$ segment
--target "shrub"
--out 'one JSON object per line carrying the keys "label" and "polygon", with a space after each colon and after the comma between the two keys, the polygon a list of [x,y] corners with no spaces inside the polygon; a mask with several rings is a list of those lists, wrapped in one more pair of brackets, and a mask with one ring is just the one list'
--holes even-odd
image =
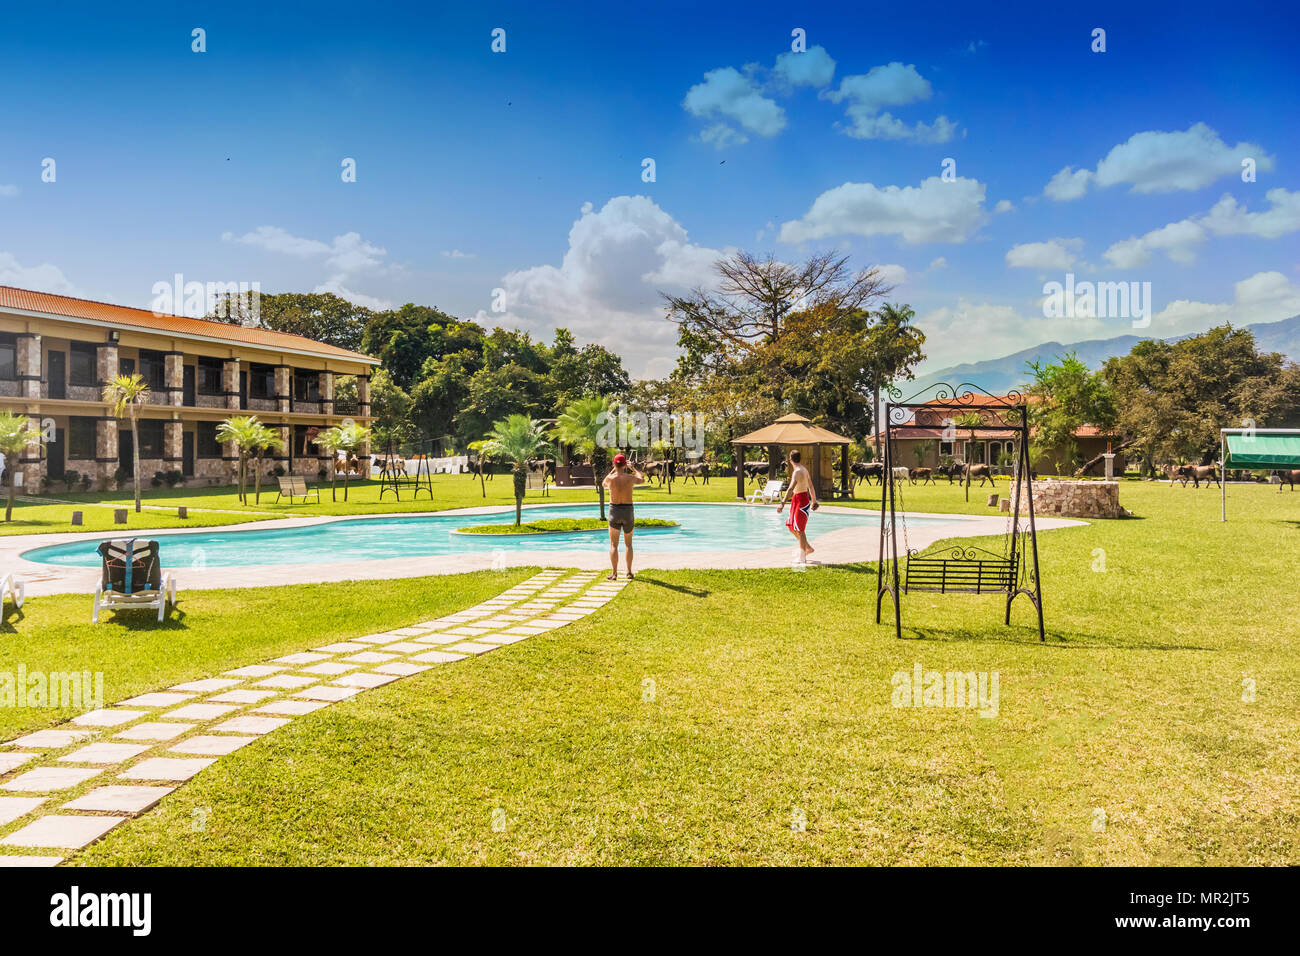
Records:
{"label": "shrub", "polygon": [[90,490],[93,479],[91,474],[87,473],[80,476],[80,485],[83,492]]}
{"label": "shrub", "polygon": [[80,479],[80,475],[77,471],[68,469],[64,473],[63,480],[66,490],[71,492]]}
{"label": "shrub", "polygon": [[172,469],[165,472],[164,479],[168,487],[174,487],[183,481],[184,477],[183,472],[179,469]]}
{"label": "shrub", "polygon": [[156,488],[161,487],[166,477],[165,473],[161,471],[156,471],[151,481],[151,487]]}

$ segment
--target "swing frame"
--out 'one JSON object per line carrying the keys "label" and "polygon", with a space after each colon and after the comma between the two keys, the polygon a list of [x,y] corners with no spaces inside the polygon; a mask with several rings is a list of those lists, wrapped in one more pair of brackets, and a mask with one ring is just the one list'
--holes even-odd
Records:
{"label": "swing frame", "polygon": [[[939,382],[905,400],[897,400],[902,393],[892,385],[886,389],[892,401],[886,403],[883,416],[885,432],[881,518],[877,571],[876,624],[881,623],[883,598],[887,593],[893,602],[896,637],[901,639],[901,595],[912,591],[938,593],[1006,593],[1004,624],[1010,625],[1011,605],[1016,596],[1024,594],[1036,608],[1040,643],[1045,640],[1040,574],[1033,500],[1033,475],[1029,463],[1029,434],[1028,405],[1018,391],[999,397],[967,382],[955,387]],[[915,549],[906,548],[906,567],[900,581],[896,479],[894,473],[894,429],[903,426],[917,411],[954,413],[979,412],[984,424],[970,428],[962,425],[961,432],[1015,431],[1018,445],[1013,487],[1009,553],[1002,556],[975,546],[954,547],[945,555],[918,555]],[[1021,532],[1020,490],[1025,487],[1027,530]],[[1028,548],[1018,542],[1022,533],[1027,539]],[[977,393],[992,401],[975,402]],[[1026,562],[1032,555],[1032,572]]]}
{"label": "swing frame", "polygon": [[[432,450],[432,440],[426,440],[418,444],[421,450],[420,456],[417,460],[417,470],[414,476],[392,474],[391,469],[381,472],[379,500],[382,501],[385,493],[392,492],[399,502],[401,498],[401,489],[405,487],[413,491],[412,499],[418,499],[418,495],[421,490],[427,491],[433,500],[432,476],[429,470],[428,461],[429,455],[424,449]],[[391,438],[386,443],[386,461],[391,462],[396,456],[396,444]]]}

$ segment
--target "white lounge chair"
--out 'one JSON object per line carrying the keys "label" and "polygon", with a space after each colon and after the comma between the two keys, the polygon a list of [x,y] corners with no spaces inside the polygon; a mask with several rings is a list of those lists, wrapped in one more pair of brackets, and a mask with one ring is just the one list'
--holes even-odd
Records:
{"label": "white lounge chair", "polygon": [[92,623],[97,623],[100,610],[133,608],[156,609],[158,622],[162,622],[168,605],[176,605],[176,584],[173,575],[161,571],[158,542],[154,540],[120,539],[102,542],[98,548],[103,560],[102,578],[94,597]]}
{"label": "white lounge chair", "polygon": [[22,579],[11,573],[0,578],[0,603],[2,603],[5,595],[9,595],[13,600],[17,608],[21,609],[25,599],[25,584]]}
{"label": "white lounge chair", "polygon": [[773,503],[781,499],[783,483],[781,480],[768,480],[763,488],[750,494],[746,497],[746,501],[750,503],[760,502],[765,503]]}

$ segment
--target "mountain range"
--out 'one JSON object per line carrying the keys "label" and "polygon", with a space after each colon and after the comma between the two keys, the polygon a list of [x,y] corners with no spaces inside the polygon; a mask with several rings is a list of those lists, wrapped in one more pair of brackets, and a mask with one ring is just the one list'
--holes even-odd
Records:
{"label": "mountain range", "polygon": [[[1000,358],[956,365],[918,376],[914,382],[898,383],[905,397],[912,395],[940,382],[956,386],[963,383],[972,384],[993,394],[1004,394],[1011,389],[1024,386],[1028,380],[1027,363],[1034,361],[1049,363],[1072,351],[1093,370],[1100,368],[1108,358],[1125,355],[1139,342],[1149,337],[1123,334],[1113,338],[1083,341],[1070,344],[1047,342]],[[1243,326],[1254,334],[1257,346],[1261,351],[1282,353],[1293,361],[1300,361],[1300,315],[1277,321]],[[1166,341],[1176,341],[1190,336],[1176,336]]]}

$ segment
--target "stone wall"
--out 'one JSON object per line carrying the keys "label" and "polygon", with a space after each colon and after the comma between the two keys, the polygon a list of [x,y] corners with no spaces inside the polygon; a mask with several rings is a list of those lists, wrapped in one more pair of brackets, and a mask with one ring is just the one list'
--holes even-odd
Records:
{"label": "stone wall", "polygon": [[[1039,480],[1033,485],[1033,504],[1036,517],[1075,517],[1100,519],[1125,517],[1127,512],[1119,504],[1119,484],[1115,481],[1061,481]],[[1020,508],[1022,515],[1028,507],[1025,494],[1026,487],[1020,489]]]}

